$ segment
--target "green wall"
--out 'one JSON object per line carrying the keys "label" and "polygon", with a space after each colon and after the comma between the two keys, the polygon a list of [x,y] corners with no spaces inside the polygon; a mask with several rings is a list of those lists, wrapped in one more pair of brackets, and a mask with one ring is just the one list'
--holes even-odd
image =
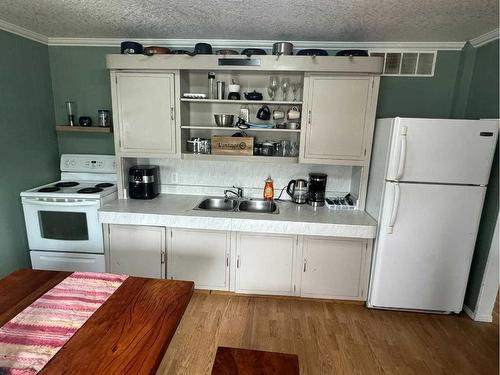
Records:
{"label": "green wall", "polygon": [[[496,40],[477,49],[474,66],[466,108],[466,117],[474,119],[483,118],[499,118],[499,42]],[[497,143],[495,155],[486,195],[477,239],[474,254],[465,301],[466,305],[474,311],[476,306],[490,249],[499,209],[498,205],[499,195],[499,152]]]}
{"label": "green wall", "polygon": [[377,117],[380,118],[397,117],[395,116],[406,117],[449,118],[451,112],[456,79],[461,55],[461,51],[439,51],[437,55],[434,77],[397,77],[385,76],[381,78],[377,111]]}
{"label": "green wall", "polygon": [[[105,54],[120,53],[119,48],[113,47],[67,47],[49,46],[50,66],[54,99],[53,105],[56,123],[60,125],[67,124],[67,119],[65,107],[65,102],[71,100],[76,101],[78,108],[78,116],[90,116],[95,125],[97,121],[97,109],[112,109],[111,100],[109,73],[105,65]],[[104,133],[59,133],[58,134],[59,153],[71,153],[114,154],[113,135]]]}
{"label": "green wall", "polygon": [[2,177],[0,181],[0,278],[21,267],[30,267],[28,248],[23,214],[19,193],[29,188],[55,180],[58,175],[58,158],[57,143],[54,125],[54,117],[51,82],[48,53],[48,47],[38,43],[0,30],[0,44],[3,48],[0,60],[0,127],[1,131],[0,144],[2,158]]}

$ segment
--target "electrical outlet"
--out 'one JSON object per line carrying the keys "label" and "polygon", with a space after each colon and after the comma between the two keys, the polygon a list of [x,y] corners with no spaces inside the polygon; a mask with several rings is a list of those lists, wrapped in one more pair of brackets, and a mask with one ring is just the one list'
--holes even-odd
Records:
{"label": "electrical outlet", "polygon": [[177,184],[178,182],[178,173],[174,172],[172,172],[171,175],[171,183],[173,184]]}

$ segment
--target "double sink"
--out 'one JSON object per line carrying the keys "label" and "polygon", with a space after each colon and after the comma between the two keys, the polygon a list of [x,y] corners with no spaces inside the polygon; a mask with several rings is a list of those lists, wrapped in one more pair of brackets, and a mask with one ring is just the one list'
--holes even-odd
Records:
{"label": "double sink", "polygon": [[258,199],[233,198],[217,197],[211,197],[209,198],[205,198],[193,209],[198,210],[215,211],[238,212],[263,213],[274,214],[279,214],[279,209],[277,205],[274,201],[269,201]]}

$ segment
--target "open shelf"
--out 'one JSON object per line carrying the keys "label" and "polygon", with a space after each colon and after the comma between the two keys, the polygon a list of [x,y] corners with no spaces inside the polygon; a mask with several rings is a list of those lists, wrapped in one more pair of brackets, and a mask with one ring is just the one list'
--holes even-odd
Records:
{"label": "open shelf", "polygon": [[95,133],[112,133],[112,128],[110,127],[99,127],[93,126],[87,127],[79,126],[59,125],[57,126],[56,127],[56,131],[61,132],[74,132]]}
{"label": "open shelf", "polygon": [[298,157],[287,157],[265,156],[257,156],[235,155],[225,155],[203,154],[182,153],[182,159],[189,160],[207,160],[216,161],[214,160],[223,161],[234,161],[257,162],[267,162],[274,163],[289,164],[298,163]]}
{"label": "open shelf", "polygon": [[188,129],[207,130],[228,131],[232,131],[232,132],[236,131],[255,132],[274,132],[295,133],[300,133],[300,129],[287,129],[265,128],[255,128],[241,129],[237,127],[225,127],[209,126],[205,126],[202,125],[198,126],[181,126],[181,129]]}
{"label": "open shelf", "polygon": [[200,99],[180,98],[181,102],[202,103],[218,103],[237,104],[252,105],[250,104],[260,105],[264,104],[285,105],[301,105],[304,103],[301,101],[281,101],[263,100],[257,101],[259,100],[231,100],[223,99],[225,100],[219,99]]}

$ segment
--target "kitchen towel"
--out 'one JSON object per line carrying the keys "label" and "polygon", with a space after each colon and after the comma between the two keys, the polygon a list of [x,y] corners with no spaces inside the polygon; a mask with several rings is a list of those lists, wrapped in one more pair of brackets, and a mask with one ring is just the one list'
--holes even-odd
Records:
{"label": "kitchen towel", "polygon": [[0,328],[0,375],[30,375],[38,373],[89,318],[116,290],[129,276],[100,273],[75,272],[40,297],[11,320]]}

